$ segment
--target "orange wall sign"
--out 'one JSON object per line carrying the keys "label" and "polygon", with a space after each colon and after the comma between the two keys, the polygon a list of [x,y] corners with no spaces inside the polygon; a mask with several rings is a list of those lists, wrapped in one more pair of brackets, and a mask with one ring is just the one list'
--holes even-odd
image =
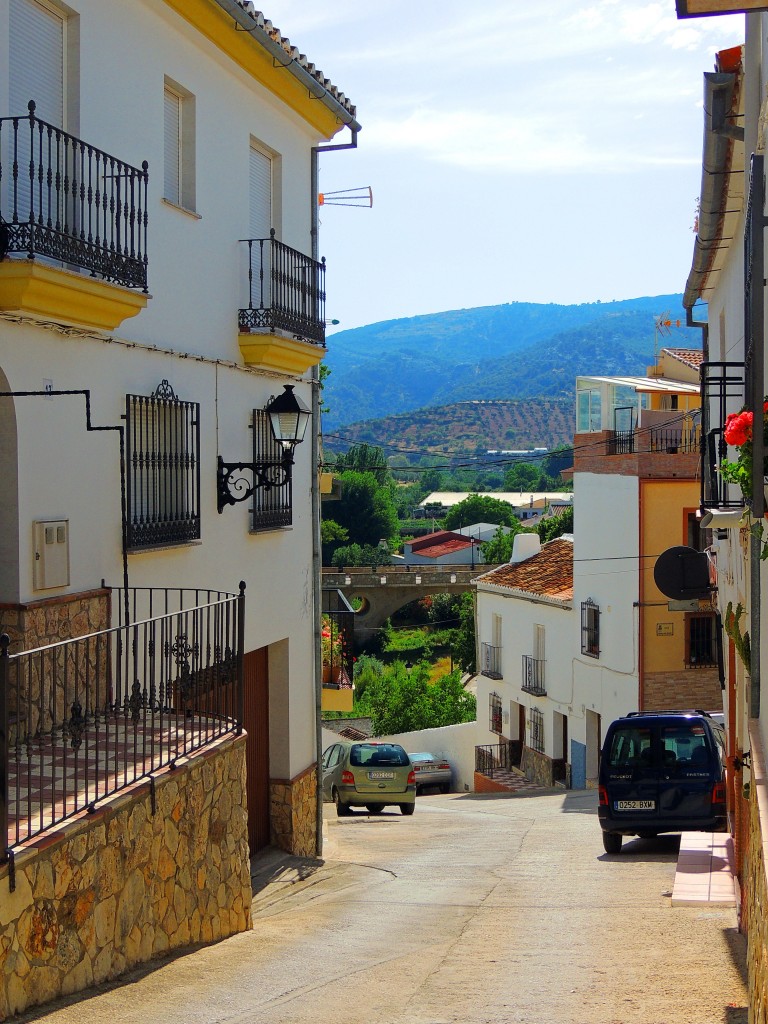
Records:
{"label": "orange wall sign", "polygon": [[768,0],[676,0],[677,18],[684,18],[723,14],[742,13],[768,10]]}

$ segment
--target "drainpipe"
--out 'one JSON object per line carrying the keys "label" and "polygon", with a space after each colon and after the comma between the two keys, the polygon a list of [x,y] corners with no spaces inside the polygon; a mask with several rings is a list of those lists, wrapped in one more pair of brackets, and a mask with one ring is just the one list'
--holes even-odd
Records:
{"label": "drainpipe", "polygon": [[[314,624],[314,674],[317,774],[316,815],[316,856],[321,858],[323,847],[323,828],[322,757],[322,662],[321,641],[322,619],[322,561],[320,519],[320,500],[318,478],[320,463],[320,389],[319,366],[313,366],[310,372],[312,387],[312,407],[311,469],[312,473],[311,506],[313,536],[312,543],[313,612]],[[315,263],[319,261],[318,227],[319,223],[318,200],[319,190],[318,153],[356,148],[359,126],[351,126],[352,138],[350,143],[311,147],[311,255]]]}
{"label": "drainpipe", "polygon": [[[764,248],[763,235],[766,224],[763,157],[752,154],[752,177],[754,193],[749,214],[752,223],[747,225],[751,236],[751,300],[746,311],[750,321],[745,325],[751,340],[751,364],[749,376],[752,393],[749,397],[755,426],[763,422],[764,374]],[[750,646],[753,653],[750,669],[749,716],[759,719],[761,700],[761,570],[762,530],[759,526],[750,530]],[[752,517],[761,521],[764,507],[764,430],[754,429],[752,443]]]}

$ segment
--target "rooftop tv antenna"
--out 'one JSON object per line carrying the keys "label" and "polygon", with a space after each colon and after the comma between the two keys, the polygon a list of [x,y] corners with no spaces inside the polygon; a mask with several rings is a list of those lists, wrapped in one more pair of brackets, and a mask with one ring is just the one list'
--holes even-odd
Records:
{"label": "rooftop tv antenna", "polygon": [[660,336],[665,337],[671,335],[672,328],[681,328],[681,322],[679,319],[673,320],[669,310],[663,313],[654,317],[654,375],[656,375],[656,368],[658,365],[658,340]]}
{"label": "rooftop tv antenna", "polygon": [[318,193],[318,206],[349,206],[361,208],[371,208],[373,203],[371,186],[329,192]]}

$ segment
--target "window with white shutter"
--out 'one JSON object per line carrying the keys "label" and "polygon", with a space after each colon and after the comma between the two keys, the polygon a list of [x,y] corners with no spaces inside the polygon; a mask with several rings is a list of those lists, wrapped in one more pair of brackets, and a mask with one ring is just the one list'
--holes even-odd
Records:
{"label": "window with white shutter", "polygon": [[164,91],[164,175],[163,198],[174,205],[190,211],[195,211],[195,97],[177,85],[166,80]]}

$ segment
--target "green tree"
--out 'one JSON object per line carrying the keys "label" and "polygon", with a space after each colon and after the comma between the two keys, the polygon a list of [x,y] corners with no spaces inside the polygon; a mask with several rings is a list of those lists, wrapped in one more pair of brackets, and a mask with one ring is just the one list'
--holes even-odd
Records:
{"label": "green tree", "polygon": [[475,618],[473,597],[472,593],[461,594],[459,611],[460,625],[456,632],[453,646],[454,658],[460,665],[463,671],[474,675],[476,668]]}
{"label": "green tree", "polygon": [[380,484],[374,474],[367,472],[345,471],[340,475],[341,487],[341,499],[334,503],[333,513],[335,521],[348,532],[350,542],[359,544],[376,546],[382,538],[389,542],[397,538],[399,529],[397,513],[391,486]]}
{"label": "green tree", "polygon": [[562,512],[549,518],[543,520],[539,523],[538,528],[539,537],[543,543],[553,540],[565,533],[572,533],[574,526],[574,512],[573,505],[565,508]]}
{"label": "green tree", "polygon": [[327,561],[324,555],[323,562],[339,568],[357,566],[372,566],[382,564],[382,551],[378,546],[354,544],[340,546],[330,555]]}
{"label": "green tree", "polygon": [[542,474],[539,466],[530,463],[516,462],[505,472],[504,483],[505,489],[509,491],[535,491],[539,489],[539,482]]}
{"label": "green tree", "polygon": [[336,468],[338,472],[351,471],[362,473],[371,473],[380,485],[387,483],[392,478],[383,449],[365,443],[352,445],[346,453],[339,454],[336,459]]}
{"label": "green tree", "polygon": [[374,735],[379,735],[433,728],[474,720],[476,715],[476,703],[474,695],[463,689],[457,672],[447,674],[433,683],[429,683],[429,665],[421,663],[408,670],[403,661],[397,661],[388,669],[377,670],[372,659],[367,659],[368,663],[356,671],[356,689],[358,678],[364,677],[365,684],[355,709],[371,716]]}
{"label": "green tree", "polygon": [[452,507],[443,520],[444,529],[451,530],[472,525],[476,523],[491,523],[510,527],[519,522],[514,514],[510,505],[506,502],[487,494],[482,495],[472,494]]}

